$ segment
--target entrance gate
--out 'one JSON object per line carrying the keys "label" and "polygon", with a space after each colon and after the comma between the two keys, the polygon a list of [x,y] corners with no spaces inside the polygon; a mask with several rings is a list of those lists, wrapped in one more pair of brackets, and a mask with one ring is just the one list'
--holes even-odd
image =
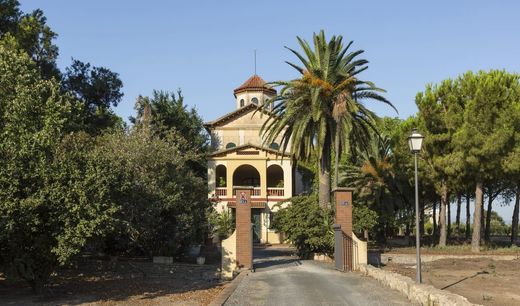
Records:
{"label": "entrance gate", "polygon": [[[227,239],[222,242],[222,278],[232,278],[237,269],[253,269],[253,228],[252,219],[253,215],[251,201],[251,196],[253,191],[253,187],[234,187],[234,193],[236,197],[236,228],[234,233]],[[351,271],[357,268],[358,264],[366,264],[367,260],[366,255],[366,242],[360,241],[352,232],[352,189],[346,188],[337,188],[333,190],[335,201],[336,212],[334,228],[335,232],[335,268],[341,271]]]}

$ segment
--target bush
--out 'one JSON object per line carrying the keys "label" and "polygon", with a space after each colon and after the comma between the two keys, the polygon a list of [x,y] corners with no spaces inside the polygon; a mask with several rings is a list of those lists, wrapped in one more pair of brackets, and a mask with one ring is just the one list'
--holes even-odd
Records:
{"label": "bush", "polygon": [[378,222],[378,214],[373,210],[369,208],[365,205],[353,205],[353,230],[355,233],[362,234],[364,230],[371,231]]}
{"label": "bush", "polygon": [[289,199],[290,205],[274,213],[272,227],[276,230],[284,233],[289,241],[294,244],[297,249],[297,254],[302,258],[310,258],[315,253],[323,253],[332,257],[334,252],[334,233],[332,228],[333,222],[333,210],[324,211],[319,208],[316,194],[305,196],[299,196]]}
{"label": "bush", "polygon": [[208,217],[208,221],[209,221],[212,234],[217,235],[221,241],[222,240],[228,238],[233,232],[235,228],[234,221],[231,214],[227,211],[220,213],[212,209]]}

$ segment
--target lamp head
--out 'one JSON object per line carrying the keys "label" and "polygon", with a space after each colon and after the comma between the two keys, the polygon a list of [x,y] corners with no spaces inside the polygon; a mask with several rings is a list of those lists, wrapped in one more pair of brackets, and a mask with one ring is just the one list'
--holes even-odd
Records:
{"label": "lamp head", "polygon": [[423,139],[424,139],[424,136],[422,135],[414,128],[411,135],[408,138],[408,142],[410,151],[413,153],[418,153],[421,151]]}

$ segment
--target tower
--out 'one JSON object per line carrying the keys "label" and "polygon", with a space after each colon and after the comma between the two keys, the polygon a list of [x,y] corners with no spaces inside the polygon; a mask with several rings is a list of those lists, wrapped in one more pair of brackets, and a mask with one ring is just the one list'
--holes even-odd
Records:
{"label": "tower", "polygon": [[276,95],[276,90],[269,86],[267,84],[261,77],[255,74],[247,80],[240,86],[234,90],[234,94],[236,101],[236,110],[246,106],[250,104],[254,104],[260,106],[268,100]]}

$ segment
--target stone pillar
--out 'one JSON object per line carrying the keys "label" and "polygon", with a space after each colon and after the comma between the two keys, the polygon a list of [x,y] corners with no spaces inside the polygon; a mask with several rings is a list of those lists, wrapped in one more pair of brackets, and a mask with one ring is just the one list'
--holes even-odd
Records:
{"label": "stone pillar", "polygon": [[347,236],[352,237],[352,188],[338,188],[333,189],[335,200],[335,206],[336,210],[335,223],[341,226],[341,228]]}
{"label": "stone pillar", "polygon": [[236,197],[236,255],[237,267],[240,269],[253,269],[253,243],[252,234],[251,211],[251,196],[253,187],[235,187],[234,190]]}

